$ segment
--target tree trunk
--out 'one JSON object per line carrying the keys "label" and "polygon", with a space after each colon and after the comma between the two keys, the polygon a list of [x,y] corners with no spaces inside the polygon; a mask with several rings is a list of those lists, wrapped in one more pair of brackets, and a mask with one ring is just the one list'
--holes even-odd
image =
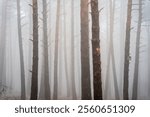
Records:
{"label": "tree trunk", "polygon": [[33,63],[32,68],[32,77],[31,81],[32,79],[31,84],[31,95],[30,99],[32,100],[36,100],[37,99],[38,87],[38,7],[37,0],[32,0],[33,10],[33,61],[32,65]]}
{"label": "tree trunk", "polygon": [[19,48],[20,56],[19,60],[20,58],[20,63],[21,77],[21,99],[25,100],[26,98],[25,83],[25,77],[24,62],[24,57],[23,52],[24,54],[23,49],[22,35],[21,20],[21,15],[20,4],[20,0],[17,0],[17,15],[18,29],[18,34]]}
{"label": "tree trunk", "polygon": [[53,93],[53,98],[55,101],[58,97],[58,49],[59,35],[59,28],[60,14],[60,0],[58,0],[57,2],[57,6],[56,21],[56,25],[55,40],[55,48],[54,63],[54,93],[53,91],[54,95]]}
{"label": "tree trunk", "polygon": [[72,0],[71,3],[71,76],[72,82],[71,80],[72,88],[72,93],[73,99],[77,99],[76,89],[75,84],[75,59],[74,61],[75,57],[75,54],[74,45],[75,47],[74,42],[74,0]]}
{"label": "tree trunk", "polygon": [[66,78],[67,92],[67,96],[71,95],[70,94],[70,90],[68,89],[70,89],[69,84],[70,79],[69,81],[68,69],[67,58],[67,51],[66,38],[66,9],[65,11],[66,4],[65,6],[66,2],[65,0],[64,1],[64,57],[65,71]]}
{"label": "tree trunk", "polygon": [[[111,59],[112,61],[112,67],[114,82],[115,95],[115,99],[119,99],[119,90],[117,80],[116,66],[115,62],[114,49],[113,39],[114,27],[114,19],[115,5],[115,1],[113,1],[113,4],[111,0],[110,0],[110,33],[109,40],[110,40],[109,45],[109,49],[107,61],[108,66],[107,64],[106,80],[105,89],[107,89],[106,92],[105,97],[107,97],[108,88],[106,87],[108,87],[108,83],[107,83],[109,80],[110,64]],[[112,60],[111,58],[112,56]]]}
{"label": "tree trunk", "polygon": [[90,76],[90,69],[89,54],[89,24],[88,13],[89,15],[88,10],[88,0],[81,0],[81,72],[82,70],[81,75],[81,80],[82,84],[81,82],[82,92],[82,99],[84,100],[88,100],[92,99],[91,95],[91,91]]}
{"label": "tree trunk", "polygon": [[110,51],[112,52],[110,52],[112,59],[112,67],[114,82],[115,96],[116,99],[119,99],[119,90],[117,80],[116,66],[115,62],[114,49],[113,38],[114,40],[113,36],[114,32],[114,19],[115,5],[115,0],[113,2],[113,4],[111,0],[110,0]]}
{"label": "tree trunk", "polygon": [[94,100],[102,100],[102,84],[101,77],[102,79],[101,74],[101,61],[100,59],[101,55],[100,42],[99,29],[100,31],[99,24],[99,13],[98,4],[98,0],[91,0],[91,7],[92,15],[91,13],[92,17],[92,46],[93,62],[93,71],[94,87]]}
{"label": "tree trunk", "polygon": [[3,6],[2,9],[2,16],[3,16],[1,20],[1,27],[0,42],[0,90],[6,87],[5,85],[6,81],[6,60],[5,62],[6,56],[6,29],[7,25],[6,27],[7,22],[6,18],[7,20],[7,2],[8,2],[7,0],[3,0],[2,5]]}
{"label": "tree trunk", "polygon": [[125,46],[125,50],[124,65],[124,81],[123,92],[123,96],[124,100],[128,100],[129,98],[128,92],[128,88],[129,82],[128,84],[129,76],[129,69],[130,55],[130,35],[131,25],[131,21],[132,7],[132,0],[128,0],[127,15],[126,30]]}
{"label": "tree trunk", "polygon": [[[148,37],[147,35],[148,39],[148,65],[147,63],[148,67],[148,84],[150,84],[150,72],[149,73],[150,69],[150,23],[147,23],[148,27],[147,26],[147,31]],[[150,85],[148,87],[148,94],[150,98]]]}
{"label": "tree trunk", "polygon": [[134,100],[136,100],[138,95],[138,78],[139,74],[138,76],[139,72],[139,55],[140,51],[139,53],[140,49],[140,44],[141,30],[142,16],[142,2],[143,1],[139,0],[139,9],[138,24],[137,28],[136,43],[135,58],[134,73],[133,87],[132,98]]}
{"label": "tree trunk", "polygon": [[43,0],[43,32],[44,46],[44,78],[45,92],[45,99],[50,99],[50,92],[49,77],[49,66],[48,51],[48,42],[47,27],[47,0]]}

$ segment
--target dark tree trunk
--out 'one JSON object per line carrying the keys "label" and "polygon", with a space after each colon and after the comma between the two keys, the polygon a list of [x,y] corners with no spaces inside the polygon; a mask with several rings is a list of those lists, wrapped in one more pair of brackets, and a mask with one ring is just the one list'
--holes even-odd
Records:
{"label": "dark tree trunk", "polygon": [[85,100],[90,100],[92,99],[91,95],[91,91],[90,76],[90,69],[89,54],[89,26],[88,13],[89,15],[88,8],[88,0],[81,0],[81,72],[82,70],[81,75],[81,79],[82,95],[82,99]]}
{"label": "dark tree trunk", "polygon": [[124,100],[128,100],[129,98],[128,90],[129,82],[128,84],[129,76],[129,69],[130,55],[130,37],[131,23],[132,6],[132,0],[128,0],[127,15],[126,30],[125,46],[125,50],[124,65],[124,79],[123,92],[123,96]]}
{"label": "dark tree trunk", "polygon": [[20,62],[21,76],[21,99],[24,99],[22,100],[26,99],[26,95],[25,84],[25,76],[24,63],[24,59],[23,52],[24,54],[23,49],[22,35],[21,20],[21,15],[20,4],[20,0],[17,0],[17,15],[18,29],[18,34],[19,46],[20,58]]}
{"label": "dark tree trunk", "polygon": [[37,99],[38,87],[38,7],[37,0],[32,0],[33,10],[33,61],[32,65],[33,63],[32,68],[32,77],[31,81],[32,79],[31,84],[31,95],[30,99],[32,100],[36,100]]}
{"label": "dark tree trunk", "polygon": [[101,77],[102,79],[101,74],[101,59],[100,61],[101,53],[100,42],[99,29],[100,31],[99,24],[99,13],[98,4],[98,0],[91,0],[91,7],[92,15],[91,13],[92,17],[92,45],[93,61],[93,72],[94,88],[94,100],[102,100],[102,84]]}
{"label": "dark tree trunk", "polygon": [[54,95],[53,93],[53,98],[55,101],[58,97],[58,49],[59,35],[59,30],[60,26],[59,28],[60,14],[60,0],[58,0],[57,2],[57,6],[56,21],[56,25],[55,40],[55,48],[54,63],[54,93],[53,91]]}
{"label": "dark tree trunk", "polygon": [[136,46],[135,55],[135,59],[134,74],[133,86],[132,99],[135,100],[136,100],[138,95],[138,78],[139,74],[138,76],[139,72],[139,55],[140,51],[139,53],[140,49],[140,45],[141,31],[142,16],[142,2],[143,1],[139,0],[139,9],[138,24],[137,30],[136,41]]}

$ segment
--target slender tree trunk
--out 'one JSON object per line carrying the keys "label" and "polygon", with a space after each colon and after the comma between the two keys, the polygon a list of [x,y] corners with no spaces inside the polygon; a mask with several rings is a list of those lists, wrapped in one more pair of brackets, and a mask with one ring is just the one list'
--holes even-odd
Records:
{"label": "slender tree trunk", "polygon": [[33,63],[32,68],[32,77],[31,81],[32,79],[31,84],[31,95],[30,99],[32,100],[36,100],[37,99],[38,87],[38,7],[37,0],[32,0],[33,8],[33,61],[32,65]]}
{"label": "slender tree trunk", "polygon": [[72,0],[71,3],[71,72],[72,86],[72,91],[73,99],[77,99],[76,91],[75,82],[75,59],[74,61],[75,57],[75,54],[74,45],[75,47],[74,42],[74,0]]}
{"label": "slender tree trunk", "polygon": [[3,16],[1,20],[1,27],[0,42],[0,89],[5,88],[3,87],[7,87],[5,85],[6,81],[5,83],[6,79],[6,60],[5,62],[6,56],[6,29],[7,25],[6,27],[7,22],[6,18],[7,20],[7,2],[8,2],[7,0],[3,0],[2,5],[2,16]]}
{"label": "slender tree trunk", "polygon": [[[148,84],[150,84],[150,72],[149,73],[150,69],[150,25],[149,27],[150,24],[148,23],[147,22],[148,28],[147,27],[148,40],[148,65],[147,63],[148,67]],[[148,87],[148,93],[150,97],[150,85]]]}
{"label": "slender tree trunk", "polygon": [[91,0],[91,7],[92,15],[91,13],[92,17],[92,45],[93,61],[93,73],[94,79],[93,77],[94,81],[94,99],[97,100],[102,100],[102,84],[101,77],[102,79],[101,74],[101,59],[100,61],[101,53],[100,42],[99,29],[100,31],[99,24],[99,13],[98,4],[98,0]]}
{"label": "slender tree trunk", "polygon": [[[110,0],[110,34],[109,41],[110,39],[109,45],[109,49],[107,62],[108,66],[107,65],[106,79],[107,79],[106,82],[107,80],[105,87],[105,89],[109,90],[108,89],[108,83],[107,83],[109,78],[110,66],[110,62],[112,59],[112,67],[114,82],[115,96],[116,99],[119,99],[119,90],[117,80],[116,66],[115,62],[114,49],[113,37],[114,31],[114,19],[115,5],[115,0],[114,0],[112,4],[112,0]],[[106,91],[105,97],[107,97],[107,92],[109,91]]]}
{"label": "slender tree trunk", "polygon": [[125,17],[126,19],[125,12],[125,8],[126,10],[125,5],[126,1],[124,0],[120,0],[120,8],[121,6],[120,11],[120,32],[119,30],[120,36],[120,63],[119,61],[120,64],[119,69],[120,67],[119,72],[119,79],[120,79],[118,84],[119,86],[119,91],[121,95],[120,96],[121,99],[123,99],[123,91],[122,93],[123,87],[122,88],[123,84],[123,74],[124,70],[123,72],[124,68],[124,51],[122,51],[124,48],[125,34]]}
{"label": "slender tree trunk", "polygon": [[22,35],[21,20],[21,15],[20,4],[20,0],[17,0],[17,14],[18,28],[18,34],[19,46],[20,58],[20,62],[21,76],[21,99],[24,99],[22,100],[26,99],[25,82],[25,76],[24,63],[24,59],[23,52],[24,54],[23,49]]}
{"label": "slender tree trunk", "polygon": [[140,49],[140,45],[141,31],[142,16],[142,2],[143,1],[139,0],[139,9],[138,24],[137,30],[136,43],[135,58],[134,74],[133,86],[132,99],[135,100],[137,99],[138,93],[138,78],[139,74],[138,76],[139,72],[139,55],[140,51],[139,53]]}
{"label": "slender tree trunk", "polygon": [[55,101],[58,97],[58,48],[59,36],[59,32],[60,26],[59,28],[60,14],[60,0],[57,0],[57,6],[56,21],[56,25],[55,40],[55,48],[54,63],[54,93],[53,91],[54,95],[53,93],[53,98]]}
{"label": "slender tree trunk", "polygon": [[112,59],[112,67],[114,82],[115,96],[116,99],[119,99],[119,90],[117,80],[116,66],[115,62],[114,49],[114,45],[113,41],[114,37],[113,39],[114,29],[114,19],[115,5],[115,0],[113,2],[113,4],[111,0],[110,0],[110,51],[112,52],[110,52]]}
{"label": "slender tree trunk", "polygon": [[69,74],[68,76],[68,70],[67,57],[67,48],[66,41],[67,43],[66,38],[66,9],[65,11],[66,5],[65,6],[66,2],[65,0],[64,1],[64,57],[65,71],[66,78],[67,92],[68,97],[70,95],[70,91],[69,88],[70,90],[69,83],[69,76],[68,78]]}
{"label": "slender tree trunk", "polygon": [[124,65],[124,79],[123,92],[123,96],[124,100],[128,100],[129,98],[128,90],[129,82],[128,84],[129,76],[129,69],[130,55],[130,37],[131,23],[132,6],[132,0],[128,0],[127,15],[126,29],[126,33],[125,46],[125,50]]}
{"label": "slender tree trunk", "polygon": [[88,0],[81,0],[81,72],[82,70],[81,75],[81,80],[82,84],[81,82],[82,92],[82,99],[84,100],[88,100],[92,99],[91,94],[90,73],[90,69],[89,54],[89,27],[88,12]]}
{"label": "slender tree trunk", "polygon": [[[109,59],[111,58],[111,53],[110,53],[111,51],[109,51],[111,47],[110,47],[110,44],[108,44],[109,46],[107,46],[108,47],[107,66],[106,67],[107,69],[106,69],[106,80],[105,80],[105,85],[104,86],[106,87],[104,88],[104,96],[103,97],[104,97],[104,99],[107,99],[108,96],[107,95],[108,95],[108,90],[110,86],[109,83],[110,83],[109,81],[111,80],[109,80],[109,76],[110,76],[109,71],[110,71],[110,60]],[[110,30],[109,29],[110,29],[110,26],[108,25],[109,24],[109,20],[110,18],[109,18],[109,14],[110,12],[109,12],[109,7],[108,6],[110,6],[108,5],[107,7],[108,7],[108,9],[107,9],[107,33],[106,36],[108,40],[107,43],[111,43],[109,42],[110,40],[109,39],[110,38]],[[109,1],[109,0],[108,0]],[[108,3],[109,3],[109,2]],[[109,87],[108,86],[109,86]]]}
{"label": "slender tree trunk", "polygon": [[50,99],[50,92],[49,77],[49,66],[48,51],[48,42],[47,27],[47,0],[43,0],[43,32],[44,46],[44,78],[45,92],[45,99]]}

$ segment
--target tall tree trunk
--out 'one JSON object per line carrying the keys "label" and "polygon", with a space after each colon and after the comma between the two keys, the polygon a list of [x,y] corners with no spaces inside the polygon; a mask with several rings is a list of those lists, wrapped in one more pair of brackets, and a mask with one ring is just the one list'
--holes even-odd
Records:
{"label": "tall tree trunk", "polygon": [[140,49],[140,45],[141,31],[142,16],[142,2],[143,1],[139,0],[139,10],[138,23],[137,32],[136,39],[136,43],[135,58],[134,73],[133,87],[132,98],[134,100],[136,100],[138,95],[138,80],[139,74],[138,76],[139,72],[139,55],[140,51],[139,53]]}
{"label": "tall tree trunk", "polygon": [[60,24],[59,26],[60,16],[60,0],[57,0],[57,6],[56,21],[56,25],[55,40],[55,48],[54,63],[54,93],[53,91],[54,95],[53,93],[53,98],[55,101],[58,97],[58,48],[59,36],[59,32],[60,26],[59,28]]}
{"label": "tall tree trunk", "polygon": [[64,57],[65,71],[66,78],[67,92],[67,96],[71,95],[70,94],[70,90],[68,89],[70,89],[69,84],[70,79],[69,81],[68,69],[67,58],[67,51],[66,38],[66,9],[65,11],[66,7],[66,4],[65,6],[66,2],[65,0],[64,1]]}
{"label": "tall tree trunk", "polygon": [[45,92],[45,99],[50,99],[50,92],[49,77],[49,66],[48,51],[48,42],[47,27],[47,0],[43,0],[43,32],[44,46],[44,78]]}
{"label": "tall tree trunk", "polygon": [[125,46],[125,50],[124,65],[124,79],[123,92],[123,96],[124,100],[128,100],[129,98],[128,90],[129,82],[128,84],[129,76],[129,69],[130,55],[130,37],[131,23],[132,6],[132,0],[128,0],[127,15],[126,30]]}
{"label": "tall tree trunk", "polygon": [[90,100],[92,98],[91,95],[91,91],[90,76],[90,69],[89,54],[89,26],[88,13],[89,15],[88,10],[88,0],[81,0],[81,72],[82,70],[81,75],[81,80],[82,84],[81,82],[82,92],[82,99],[85,100]]}
{"label": "tall tree trunk", "polygon": [[101,77],[102,79],[101,75],[102,77],[101,72],[101,59],[100,61],[101,53],[100,42],[99,29],[100,31],[99,24],[99,13],[98,4],[98,0],[91,0],[91,7],[92,15],[91,13],[92,17],[92,46],[93,62],[93,75],[94,79],[93,77],[94,81],[94,100],[102,100],[102,84]]}
{"label": "tall tree trunk", "polygon": [[[114,49],[113,37],[114,31],[114,18],[115,6],[115,2],[114,0],[112,4],[112,0],[110,0],[110,6],[109,4],[110,8],[109,6],[110,10],[110,26],[109,30],[110,28],[110,33],[109,40],[110,40],[109,45],[109,49],[107,61],[108,66],[107,64],[106,80],[105,89],[109,90],[108,89],[108,84],[107,82],[109,81],[110,63],[111,59],[112,61],[112,67],[114,82],[115,96],[116,99],[119,99],[119,90],[117,80],[116,66],[115,62]],[[106,91],[105,96],[106,98],[107,96],[107,92],[109,91]]]}
{"label": "tall tree trunk", "polygon": [[[150,72],[149,73],[150,69],[150,23],[147,23],[148,27],[147,26],[147,31],[148,37],[147,35],[148,39],[148,65],[147,63],[148,67],[148,84],[150,84]],[[148,94],[150,98],[150,85],[148,87]]]}
{"label": "tall tree trunk", "polygon": [[7,2],[8,2],[7,0],[3,0],[2,3],[2,16],[3,16],[1,20],[1,27],[0,42],[0,90],[4,88],[5,87],[6,79],[6,60],[5,62],[6,56],[6,29],[7,25],[6,27],[7,22],[6,18],[7,20]]}
{"label": "tall tree trunk", "polygon": [[18,36],[19,46],[20,58],[19,57],[20,61],[21,77],[21,99],[24,99],[22,100],[26,99],[25,83],[25,77],[24,62],[24,57],[23,52],[24,54],[23,49],[22,35],[21,20],[21,13],[20,4],[20,0],[17,0],[17,15],[18,29]]}
{"label": "tall tree trunk", "polygon": [[32,79],[31,84],[31,95],[30,99],[32,100],[36,100],[37,99],[38,87],[38,7],[37,0],[32,0],[33,10],[33,61],[32,65],[33,63],[32,68],[32,77],[31,81]]}
{"label": "tall tree trunk", "polygon": [[113,1],[110,0],[110,51],[112,52],[110,52],[112,59],[112,67],[114,82],[115,96],[116,99],[119,99],[119,90],[117,80],[116,66],[115,62],[114,49],[114,45],[113,40],[114,40],[113,36],[114,32],[114,19],[115,5],[115,0]]}
{"label": "tall tree trunk", "polygon": [[76,91],[75,82],[75,60],[74,62],[75,57],[75,53],[74,46],[75,48],[74,41],[74,0],[72,0],[71,3],[71,76],[72,84],[71,82],[72,86],[72,91],[73,99],[77,99]]}
{"label": "tall tree trunk", "polygon": [[120,63],[119,61],[120,64],[119,69],[120,67],[119,72],[119,79],[120,79],[118,84],[119,86],[119,91],[121,95],[120,96],[121,99],[123,99],[123,91],[122,93],[123,87],[122,88],[123,84],[123,77],[124,63],[124,51],[122,51],[124,48],[125,34],[125,17],[126,19],[125,12],[126,12],[125,9],[126,8],[125,5],[126,1],[124,0],[120,0],[120,28],[119,26],[120,30],[119,32],[120,34]]}

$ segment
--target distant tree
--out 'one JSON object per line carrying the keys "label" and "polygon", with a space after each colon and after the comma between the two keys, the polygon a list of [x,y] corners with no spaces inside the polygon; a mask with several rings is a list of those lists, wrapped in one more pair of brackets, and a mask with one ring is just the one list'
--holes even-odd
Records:
{"label": "distant tree", "polygon": [[92,19],[92,45],[93,61],[93,74],[94,78],[93,76],[94,84],[94,99],[97,100],[102,100],[102,83],[101,79],[102,81],[101,68],[101,59],[100,61],[101,53],[100,42],[99,29],[100,31],[99,24],[99,13],[98,4],[98,0],[91,0],[91,9],[92,13],[91,11]]}
{"label": "distant tree", "polygon": [[135,100],[137,99],[138,93],[138,85],[139,71],[139,60],[140,46],[141,33],[141,29],[142,17],[142,0],[139,0],[139,7],[138,12],[139,10],[138,22],[136,39],[136,43],[135,56],[134,72],[133,89],[132,94],[132,99]]}
{"label": "distant tree", "polygon": [[0,34],[0,89],[1,91],[4,87],[6,82],[5,83],[6,79],[6,33],[7,25],[6,27],[7,23],[7,6],[8,2],[7,0],[3,0],[2,3],[2,13],[1,22],[0,27],[1,25]]}
{"label": "distant tree", "polygon": [[90,64],[89,59],[89,24],[88,13],[89,15],[88,8],[88,0],[81,0],[81,72],[82,70],[81,75],[81,80],[82,84],[81,82],[82,92],[82,99],[84,100],[88,100],[92,99],[91,95],[91,91],[90,76],[90,66],[89,62]]}
{"label": "distant tree", "polygon": [[66,41],[67,43],[66,38],[66,1],[64,0],[64,57],[65,71],[66,78],[67,92],[68,97],[70,95],[70,91],[69,82],[70,81],[69,78],[68,70],[67,57],[67,48]]}
{"label": "distant tree", "polygon": [[124,63],[124,78],[123,93],[123,98],[124,100],[128,100],[129,98],[128,90],[129,84],[129,80],[128,82],[129,78],[129,69],[130,55],[130,37],[131,25],[131,21],[132,7],[132,0],[128,0],[127,15],[126,30],[125,46],[125,50]]}
{"label": "distant tree", "polygon": [[20,56],[19,60],[20,58],[20,63],[21,77],[21,99],[24,99],[22,100],[26,99],[26,95],[25,84],[25,77],[24,62],[24,55],[23,48],[22,35],[21,20],[21,15],[20,4],[20,0],[17,0],[17,15],[18,29],[18,34],[19,48],[20,55],[19,58]]}
{"label": "distant tree", "polygon": [[32,79],[31,84],[31,95],[30,99],[32,100],[36,100],[37,99],[38,87],[38,5],[37,0],[32,0],[33,16],[33,61],[32,65],[33,63],[32,68],[32,77],[31,81]]}
{"label": "distant tree", "polygon": [[[148,71],[148,84],[150,84],[150,72],[149,73],[150,69],[150,60],[149,62],[150,58],[150,23],[148,21],[147,24],[148,25],[147,28],[147,32],[148,36],[147,34],[148,40],[148,65],[147,63],[148,69],[147,67]],[[148,93],[150,97],[150,85],[148,87]]]}
{"label": "distant tree", "polygon": [[60,0],[57,0],[57,9],[56,13],[57,11],[56,16],[56,25],[55,40],[55,47],[54,62],[54,93],[53,91],[54,95],[53,93],[53,98],[55,101],[58,97],[58,71],[57,73],[58,69],[58,48],[59,36],[60,24],[59,26],[60,16]]}
{"label": "distant tree", "polygon": [[50,91],[49,76],[49,59],[48,54],[49,56],[48,52],[49,54],[48,49],[48,41],[47,26],[47,0],[43,0],[43,46],[44,44],[43,49],[43,65],[44,63],[43,67],[43,71],[41,72],[44,72],[42,78],[45,78],[40,80],[44,80],[44,82],[41,81],[41,83],[44,83],[43,85],[41,84],[41,88],[44,88],[41,93],[45,95],[43,96],[44,95],[40,96],[43,97],[45,99],[49,100],[50,98]]}
{"label": "distant tree", "polygon": [[[108,82],[109,81],[108,78],[109,80],[110,65],[110,61],[112,61],[112,67],[114,82],[113,80],[115,92],[115,98],[118,99],[119,99],[119,90],[117,80],[116,66],[115,61],[114,45],[113,39],[114,29],[114,21],[115,5],[115,0],[113,1],[111,0],[109,1],[110,5],[109,4],[110,8],[109,6],[110,12],[110,16],[109,20],[110,24],[110,29],[109,27],[110,31],[109,42],[110,40],[109,45],[109,46],[107,62],[108,65],[107,66],[106,78],[107,80],[106,79],[105,89],[107,89],[108,85],[107,81]],[[105,94],[105,99],[107,96],[108,91],[106,90]]]}
{"label": "distant tree", "polygon": [[76,89],[75,84],[75,59],[74,61],[75,57],[75,52],[74,45],[75,47],[74,43],[75,39],[74,41],[74,0],[71,0],[71,74],[72,84],[71,82],[72,87],[72,91],[73,99],[77,99]]}

